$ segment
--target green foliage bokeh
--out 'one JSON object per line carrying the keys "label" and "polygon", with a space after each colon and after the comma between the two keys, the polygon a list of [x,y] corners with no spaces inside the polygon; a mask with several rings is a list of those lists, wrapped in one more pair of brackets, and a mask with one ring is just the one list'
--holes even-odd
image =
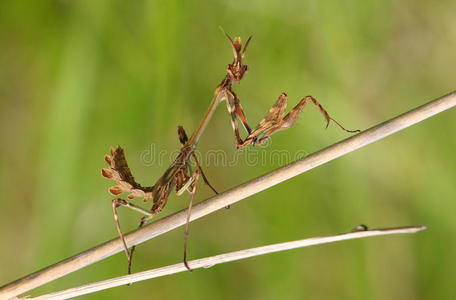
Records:
{"label": "green foliage bokeh", "polygon": [[[73,255],[116,236],[107,189],[111,183],[99,176],[109,146],[123,145],[137,180],[151,185],[167,167],[167,163],[146,163],[143,154],[153,148],[167,154],[179,148],[175,126],[183,124],[189,133],[197,126],[231,58],[230,48],[218,27],[222,26],[229,34],[253,38],[246,60],[250,70],[241,85],[235,87],[252,127],[260,120],[281,92],[287,92],[291,108],[301,97],[310,94],[317,98],[337,120],[348,127],[364,129],[455,89],[456,1],[223,1],[3,1],[0,6],[0,188],[2,192],[0,227],[0,283],[5,283]],[[147,281],[82,297],[86,299],[311,299],[456,299],[454,285],[456,224],[454,220],[456,187],[456,121],[454,109],[250,198],[191,224],[189,257],[196,258],[271,243],[348,231],[359,223],[380,227],[426,224],[430,229],[416,235],[372,238],[290,251]],[[296,127],[275,135],[269,147],[259,149],[268,158],[273,151],[285,150],[289,153],[310,153],[348,136],[332,124],[327,130],[316,108],[307,107]],[[182,256],[182,228],[139,246],[133,269],[142,270],[178,262]],[[122,253],[31,292],[32,295],[126,274],[126,259]],[[204,165],[213,184],[222,191],[262,174],[286,162],[252,164],[240,159],[235,165]],[[198,148],[202,154],[210,150],[223,150],[229,158],[235,156],[234,139],[224,104],[215,115]],[[172,196],[162,216],[186,207],[189,198]],[[134,229],[140,217],[131,211],[121,211],[124,229]],[[212,192],[200,183],[198,200],[207,198]]]}

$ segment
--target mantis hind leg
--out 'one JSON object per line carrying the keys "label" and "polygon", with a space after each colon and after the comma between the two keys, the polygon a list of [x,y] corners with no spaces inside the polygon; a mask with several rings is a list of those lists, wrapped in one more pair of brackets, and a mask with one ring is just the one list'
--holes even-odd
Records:
{"label": "mantis hind leg", "polygon": [[[117,211],[117,208],[121,206],[126,207],[145,215],[146,216],[141,219],[141,223],[139,227],[142,227],[148,220],[154,216],[151,212],[129,202],[123,199],[119,198],[112,199],[112,207],[114,218],[116,225],[116,229],[124,247],[124,251],[127,257],[128,263],[128,274],[131,274],[131,265],[133,253],[135,249],[134,245],[129,253],[128,246],[123,233],[121,229],[120,223]],[[144,223],[143,220],[147,220]]]}
{"label": "mantis hind leg", "polygon": [[194,197],[196,193],[196,185],[200,175],[200,171],[196,170],[189,179],[189,183],[187,188],[186,189],[189,193],[190,194],[190,198],[189,205],[187,211],[186,221],[184,233],[184,245],[183,258],[183,262],[188,271],[192,271],[192,270],[188,264],[187,259],[188,246],[189,228],[191,213],[193,202]]}

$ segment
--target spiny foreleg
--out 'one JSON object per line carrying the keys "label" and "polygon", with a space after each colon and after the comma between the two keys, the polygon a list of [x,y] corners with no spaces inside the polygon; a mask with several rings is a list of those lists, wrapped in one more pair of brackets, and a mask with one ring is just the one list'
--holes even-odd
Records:
{"label": "spiny foreleg", "polygon": [[356,132],[360,132],[360,130],[346,130],[341,124],[331,117],[327,111],[323,107],[313,96],[307,96],[302,99],[288,114],[284,116],[284,112],[287,104],[287,95],[283,92],[276,102],[271,108],[265,117],[261,120],[259,124],[244,141],[241,146],[242,147],[250,144],[255,145],[264,143],[272,134],[292,127],[297,121],[306,104],[310,102],[315,105],[326,120],[326,126],[327,128],[331,120],[338,125],[344,131],[352,133]]}

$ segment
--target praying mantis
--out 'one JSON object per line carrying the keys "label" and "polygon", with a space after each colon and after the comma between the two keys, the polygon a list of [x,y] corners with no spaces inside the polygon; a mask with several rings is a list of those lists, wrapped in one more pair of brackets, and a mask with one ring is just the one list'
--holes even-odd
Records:
{"label": "praying mantis", "polygon": [[[230,44],[234,57],[232,63],[228,64],[226,75],[216,88],[210,105],[203,118],[194,132],[189,139],[182,125],[178,127],[179,140],[182,146],[176,159],[153,186],[143,186],[136,182],[128,166],[124,151],[119,145],[111,150],[110,155],[104,156],[109,168],[102,168],[102,176],[117,182],[108,191],[115,196],[128,192],[128,199],[142,198],[144,202],[152,201],[153,205],[150,210],[145,209],[122,198],[116,198],[112,200],[112,208],[117,232],[122,242],[128,262],[128,273],[131,274],[132,259],[135,249],[134,245],[130,252],[122,232],[117,211],[119,207],[127,207],[144,215],[139,224],[140,228],[158,214],[165,206],[169,196],[174,188],[178,196],[188,191],[190,197],[189,205],[187,211],[187,219],[184,236],[184,255],[183,262],[188,270],[192,271],[187,262],[187,249],[190,215],[193,201],[196,191],[196,185],[200,177],[217,195],[217,192],[207,179],[194,152],[202,135],[219,104],[225,100],[231,119],[231,123],[237,149],[252,145],[263,144],[275,133],[292,127],[307,103],[312,103],[317,107],[325,119],[327,128],[331,120],[344,131],[352,133],[360,130],[347,130],[329,115],[316,99],[311,96],[304,97],[286,116],[285,111],[287,104],[287,95],[282,93],[266,115],[252,131],[248,123],[239,99],[233,89],[233,83],[240,83],[248,70],[248,66],[243,63],[251,38],[250,36],[243,47],[240,37],[231,38],[228,34],[224,33]],[[238,127],[238,121],[242,124],[247,134],[246,138],[242,139]],[[192,165],[196,165],[195,171]]]}

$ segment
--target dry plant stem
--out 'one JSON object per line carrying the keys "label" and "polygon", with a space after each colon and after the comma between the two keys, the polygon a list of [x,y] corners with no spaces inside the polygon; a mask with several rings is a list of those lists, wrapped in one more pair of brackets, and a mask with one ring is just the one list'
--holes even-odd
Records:
{"label": "dry plant stem", "polygon": [[[423,226],[409,226],[411,227],[388,228],[358,231],[329,236],[311,238],[269,245],[232,252],[204,258],[190,261],[189,264],[193,269],[204,268],[208,268],[218,264],[229,262],[266,254],[304,247],[341,241],[375,236],[397,234],[412,234],[427,228]],[[181,263],[177,264],[150,270],[97,282],[32,298],[22,298],[26,299],[42,300],[40,299],[56,300],[67,299],[82,295],[96,292],[102,290],[135,282],[164,276],[186,271],[185,267]]]}
{"label": "dry plant stem", "polygon": [[[206,200],[193,206],[191,220],[195,220],[250,196],[309,170],[374,142],[450,108],[456,106],[456,92],[451,93],[378,125],[294,162]],[[86,251],[10,283],[0,288],[0,298],[8,298],[16,296],[96,262],[123,250],[121,239],[117,238]],[[185,224],[187,211],[186,209],[163,218],[125,236],[128,245],[136,245],[176,228]]]}

